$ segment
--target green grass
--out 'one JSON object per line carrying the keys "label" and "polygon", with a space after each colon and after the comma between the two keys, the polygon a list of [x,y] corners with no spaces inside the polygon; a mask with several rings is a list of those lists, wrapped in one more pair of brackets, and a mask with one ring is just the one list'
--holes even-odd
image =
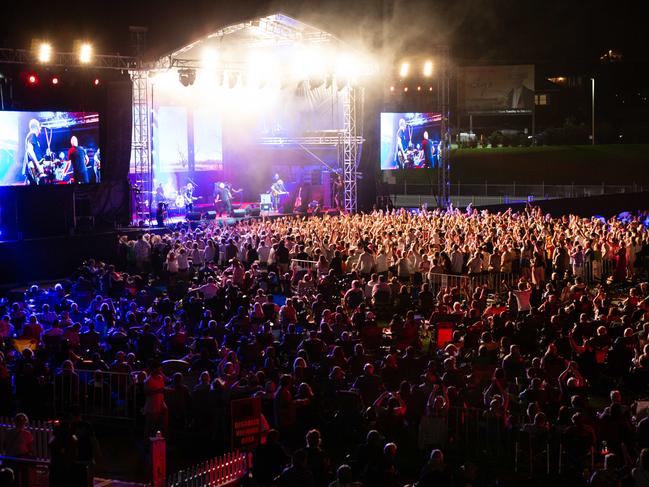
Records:
{"label": "green grass", "polygon": [[[542,182],[546,184],[599,184],[630,185],[635,183],[640,186],[649,187],[649,145],[623,145],[512,147],[504,147],[489,149],[456,149],[451,152],[451,182],[472,183],[496,183],[538,184]],[[430,176],[411,171],[407,175],[408,182],[426,184]]]}

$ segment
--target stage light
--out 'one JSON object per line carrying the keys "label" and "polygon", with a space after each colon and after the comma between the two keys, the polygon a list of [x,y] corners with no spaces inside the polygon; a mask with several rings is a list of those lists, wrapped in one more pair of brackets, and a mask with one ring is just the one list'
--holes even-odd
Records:
{"label": "stage light", "polygon": [[403,62],[401,65],[399,73],[401,78],[404,78],[408,76],[409,71],[410,67],[408,62]]}
{"label": "stage light", "polygon": [[58,77],[53,77],[51,81],[53,85],[57,85],[59,84],[59,80]]}
{"label": "stage light", "polygon": [[427,77],[428,77],[432,76],[433,70],[433,65],[432,61],[426,61],[423,66],[423,75]]}
{"label": "stage light", "polygon": [[82,43],[79,45],[78,52],[79,62],[82,64],[88,64],[92,61],[93,51],[93,46],[89,43]]}
{"label": "stage light", "polygon": [[432,92],[433,91],[433,87],[431,86],[429,86],[429,92]]}
{"label": "stage light", "polygon": [[337,58],[335,71],[336,75],[339,79],[344,78],[348,79],[352,81],[358,76],[359,72],[359,61],[350,55],[342,55]]}
{"label": "stage light", "polygon": [[182,85],[186,87],[194,84],[196,77],[196,73],[195,69],[186,68],[178,70],[179,80]]}
{"label": "stage light", "polygon": [[50,62],[52,54],[52,46],[48,43],[41,43],[38,48],[38,61],[42,63],[46,63]]}
{"label": "stage light", "polygon": [[407,86],[403,88],[404,93],[405,92],[408,92],[408,87]]}
{"label": "stage light", "polygon": [[324,79],[322,78],[311,78],[309,81],[309,86],[312,90],[316,89],[320,87],[324,84]]}
{"label": "stage light", "polygon": [[228,72],[226,75],[227,82],[227,86],[229,89],[233,89],[238,86],[239,80],[239,76],[234,72]]}
{"label": "stage light", "polygon": [[420,92],[421,90],[421,86],[417,86],[417,91]]}
{"label": "stage light", "polygon": [[37,84],[38,80],[37,76],[33,74],[30,74],[27,79],[29,84]]}
{"label": "stage light", "polygon": [[395,87],[394,86],[390,86],[389,90],[391,91],[389,92],[393,92],[395,91]]}
{"label": "stage light", "polygon": [[216,51],[208,48],[203,51],[202,56],[202,67],[205,69],[212,69],[216,68],[218,60],[218,55]]}
{"label": "stage light", "polygon": [[99,78],[95,78],[93,82],[94,86],[99,86],[100,84],[100,80]]}

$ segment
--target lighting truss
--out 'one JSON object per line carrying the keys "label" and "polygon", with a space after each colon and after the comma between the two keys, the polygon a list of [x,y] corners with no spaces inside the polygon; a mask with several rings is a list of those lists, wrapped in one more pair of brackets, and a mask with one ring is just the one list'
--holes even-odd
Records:
{"label": "lighting truss", "polygon": [[79,61],[78,53],[58,53],[52,52],[50,61],[46,63],[38,63],[37,55],[34,51],[26,49],[16,49],[0,48],[0,64],[24,64],[33,65],[42,64],[54,67],[78,67],[100,69],[127,70],[138,68],[138,62],[135,57],[115,55],[105,55],[93,54],[91,63],[84,64]]}
{"label": "lighting truss", "polygon": [[343,156],[342,164],[343,168],[344,202],[344,208],[347,213],[352,213],[357,211],[357,185],[358,175],[357,171],[358,159],[359,145],[357,141],[357,126],[356,122],[357,108],[357,101],[362,101],[362,89],[351,85],[347,85],[344,91],[343,98],[343,142],[342,146]]}

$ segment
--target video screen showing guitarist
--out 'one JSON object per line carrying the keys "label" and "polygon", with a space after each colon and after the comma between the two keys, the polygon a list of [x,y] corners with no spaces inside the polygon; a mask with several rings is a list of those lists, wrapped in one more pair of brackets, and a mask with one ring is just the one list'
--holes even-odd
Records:
{"label": "video screen showing guitarist", "polygon": [[29,132],[25,139],[25,153],[23,165],[23,174],[31,186],[35,186],[39,184],[43,171],[42,167],[43,161],[43,152],[39,142],[39,138],[41,131],[41,127],[39,121],[32,118],[29,122]]}

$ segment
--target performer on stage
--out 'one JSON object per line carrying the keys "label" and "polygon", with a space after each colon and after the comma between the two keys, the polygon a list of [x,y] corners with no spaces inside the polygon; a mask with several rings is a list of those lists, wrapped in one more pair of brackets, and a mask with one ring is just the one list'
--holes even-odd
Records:
{"label": "performer on stage", "polygon": [[184,190],[183,195],[186,212],[186,214],[193,212],[194,207],[193,204],[196,198],[193,195],[195,187],[190,181],[186,186]]}
{"label": "performer on stage", "polygon": [[40,123],[35,119],[31,119],[29,123],[29,132],[25,139],[25,154],[23,164],[23,173],[30,185],[39,185],[39,179],[43,172],[42,165],[43,153],[39,141],[39,137],[41,130]]}
{"label": "performer on stage", "polygon": [[406,138],[406,121],[402,117],[399,121],[399,127],[396,133],[395,140],[395,146],[394,163],[399,169],[403,169],[406,161],[406,153],[405,151],[408,146]]}
{"label": "performer on stage", "polygon": [[272,197],[273,210],[277,212],[279,211],[280,203],[280,197],[289,193],[287,191],[283,181],[279,176],[280,175],[276,173],[274,176],[274,181],[271,186],[270,190]]}
{"label": "performer on stage", "polygon": [[70,143],[71,146],[68,152],[68,158],[72,163],[74,182],[78,184],[89,183],[88,175],[88,171],[86,167],[88,160],[88,158],[84,149],[78,145],[78,140],[76,136],[71,136]]}
{"label": "performer on stage", "polygon": [[242,199],[243,189],[244,188],[234,189],[232,183],[224,183],[226,184],[226,188],[229,190],[231,198],[233,201],[235,200],[235,195],[240,195],[236,197],[238,201],[238,203],[242,203]]}
{"label": "performer on stage", "polygon": [[336,209],[340,210],[344,210],[344,185],[342,179],[339,174],[334,174],[333,181],[333,188],[334,204]]}
{"label": "performer on stage", "polygon": [[157,224],[159,227],[163,227],[165,223],[165,219],[167,218],[167,203],[163,201],[161,201],[157,203],[156,212],[156,220]]}
{"label": "performer on stage", "polygon": [[232,213],[232,195],[228,186],[227,183],[219,182],[216,189],[215,208],[220,217],[224,211],[227,217]]}
{"label": "performer on stage", "polygon": [[161,183],[156,187],[155,198],[155,202],[158,203],[166,203],[166,198],[164,188]]}

